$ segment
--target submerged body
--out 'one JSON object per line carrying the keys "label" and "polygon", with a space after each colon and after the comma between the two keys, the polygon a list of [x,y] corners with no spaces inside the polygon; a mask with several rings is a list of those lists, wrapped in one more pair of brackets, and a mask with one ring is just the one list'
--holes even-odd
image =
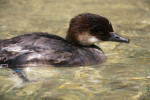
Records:
{"label": "submerged body", "polygon": [[93,44],[100,41],[109,41],[122,42],[129,43],[129,39],[124,38],[120,36],[114,32],[111,24],[108,19],[102,16],[94,14],[86,13],[74,17],[71,21],[67,32],[66,39],[62,38],[58,36],[46,33],[38,32],[27,34],[22,35],[9,39],[4,40],[0,40],[0,64],[8,64],[10,68],[14,68],[18,66],[32,66],[42,64],[46,65],[63,66],[74,66],[93,65],[98,64],[104,62],[106,58],[105,55],[101,49],[95,45]]}

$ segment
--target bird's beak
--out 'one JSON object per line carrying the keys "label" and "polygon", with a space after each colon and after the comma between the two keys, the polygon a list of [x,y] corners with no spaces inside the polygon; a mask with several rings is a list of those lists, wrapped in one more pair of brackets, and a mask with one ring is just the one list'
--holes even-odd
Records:
{"label": "bird's beak", "polygon": [[125,43],[129,43],[130,40],[121,36],[120,37],[117,33],[113,32],[109,32],[110,36],[111,37],[106,40],[108,41],[121,42]]}

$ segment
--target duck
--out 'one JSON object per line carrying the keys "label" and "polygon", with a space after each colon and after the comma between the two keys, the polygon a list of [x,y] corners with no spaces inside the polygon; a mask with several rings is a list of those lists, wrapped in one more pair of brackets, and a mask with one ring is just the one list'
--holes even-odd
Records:
{"label": "duck", "polygon": [[96,65],[102,63],[106,61],[106,57],[105,54],[100,47],[98,47],[95,43],[106,41],[118,42],[125,43],[129,43],[130,40],[126,38],[121,36],[114,32],[111,22],[105,17],[101,15],[88,13],[82,13],[72,18],[70,22],[66,37],[65,38],[52,34],[50,34],[46,32],[38,32],[28,33],[21,35],[8,39],[0,40],[0,64],[5,66],[6,64],[10,68],[23,67],[28,66],[47,65],[51,65],[57,67],[64,67],[81,66],[85,66]]}

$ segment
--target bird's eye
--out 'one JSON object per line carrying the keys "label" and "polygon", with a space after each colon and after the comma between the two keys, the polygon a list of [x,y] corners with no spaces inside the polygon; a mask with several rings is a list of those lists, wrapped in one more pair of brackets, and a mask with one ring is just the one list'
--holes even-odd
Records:
{"label": "bird's eye", "polygon": [[103,30],[102,29],[100,26],[94,26],[93,29],[95,32],[99,32]]}

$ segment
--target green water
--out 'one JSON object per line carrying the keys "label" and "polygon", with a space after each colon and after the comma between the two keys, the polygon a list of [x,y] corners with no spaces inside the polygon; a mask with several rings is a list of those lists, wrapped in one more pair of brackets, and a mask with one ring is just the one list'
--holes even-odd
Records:
{"label": "green water", "polygon": [[69,20],[76,15],[80,13],[88,12],[97,14],[101,14],[106,17],[110,19],[114,28],[115,32],[130,39],[132,41],[128,44],[115,43],[109,42],[99,43],[98,46],[102,48],[105,53],[107,57],[107,61],[103,64],[94,66],[74,67],[68,68],[42,67],[34,68],[30,68],[24,69],[27,75],[30,80],[36,80],[36,82],[24,83],[9,69],[0,69],[0,100],[150,100],[150,0],[0,0],[0,39],[4,39],[13,37],[21,34],[33,32],[46,32],[64,37],[65,37],[67,29],[69,24]]}

